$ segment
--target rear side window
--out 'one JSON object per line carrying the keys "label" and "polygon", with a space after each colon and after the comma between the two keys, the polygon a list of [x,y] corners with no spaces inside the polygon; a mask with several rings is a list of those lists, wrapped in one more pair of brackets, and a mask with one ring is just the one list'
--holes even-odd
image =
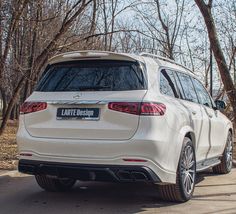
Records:
{"label": "rear side window", "polygon": [[177,74],[179,78],[180,82],[182,86],[183,91],[185,99],[192,102],[198,103],[197,93],[196,95],[196,93],[192,82],[190,76],[179,72],[177,72]]}
{"label": "rear side window", "polygon": [[192,80],[196,89],[199,100],[200,103],[211,108],[212,108],[212,104],[211,99],[208,93],[204,87],[201,83],[201,82],[194,78],[192,78]]}
{"label": "rear side window", "polygon": [[182,86],[177,75],[177,72],[173,71],[173,72],[175,75],[176,85],[178,89],[180,97],[183,99],[184,99],[184,94]]}
{"label": "rear side window", "polygon": [[75,62],[56,64],[51,66],[42,78],[39,83],[36,91],[52,92],[53,91],[117,91],[136,90],[140,90],[147,89],[147,85],[145,76],[143,72],[138,63],[134,62],[124,61],[112,61],[108,60],[104,61],[98,60],[85,61]]}
{"label": "rear side window", "polygon": [[179,96],[177,90],[175,79],[173,72],[169,70],[161,70],[160,75],[160,89],[161,93],[169,96],[178,98]]}

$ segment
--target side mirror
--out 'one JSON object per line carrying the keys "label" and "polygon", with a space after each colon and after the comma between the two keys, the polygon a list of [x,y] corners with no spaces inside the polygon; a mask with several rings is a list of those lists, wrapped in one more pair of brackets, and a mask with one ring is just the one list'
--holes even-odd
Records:
{"label": "side mirror", "polygon": [[220,100],[215,100],[216,108],[221,111],[223,111],[226,107],[226,103],[224,101]]}

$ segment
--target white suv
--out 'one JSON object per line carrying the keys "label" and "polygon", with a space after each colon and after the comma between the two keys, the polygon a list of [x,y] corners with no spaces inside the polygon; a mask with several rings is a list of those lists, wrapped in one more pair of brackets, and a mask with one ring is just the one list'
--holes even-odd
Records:
{"label": "white suv", "polygon": [[96,51],[81,51],[67,53],[56,56],[51,59],[40,81],[32,95],[28,98],[21,108],[20,124],[17,136],[20,157],[19,164],[19,172],[35,175],[38,184],[44,189],[49,191],[64,190],[71,188],[77,180],[88,181],[86,180],[124,182],[143,181],[158,184],[160,194],[164,199],[174,201],[188,201],[192,196],[194,189],[197,172],[213,167],[213,173],[229,173],[232,166],[232,138],[233,130],[231,122],[219,111],[219,107],[224,107],[224,101],[217,101],[218,109],[204,87],[188,69],[168,59],[148,54],[135,55]]}

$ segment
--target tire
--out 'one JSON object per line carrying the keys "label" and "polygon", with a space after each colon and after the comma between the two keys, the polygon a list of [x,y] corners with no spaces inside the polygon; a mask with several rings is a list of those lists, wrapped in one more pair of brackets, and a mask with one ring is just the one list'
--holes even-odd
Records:
{"label": "tire", "polygon": [[[176,184],[172,184],[160,185],[159,188],[160,195],[163,200],[175,202],[185,202],[191,199],[194,191],[196,175],[196,161],[195,152],[191,139],[190,139],[186,137],[184,138],[183,147],[180,156],[177,172],[176,179]],[[185,161],[188,160],[188,162]]]}
{"label": "tire", "polygon": [[214,173],[217,174],[227,174],[231,171],[233,163],[233,145],[232,134],[230,131],[228,134],[226,145],[223,153],[221,159],[221,163],[219,165],[215,166],[212,168]]}
{"label": "tire", "polygon": [[52,192],[66,191],[72,188],[76,181],[75,179],[62,179],[50,177],[46,175],[36,175],[35,178],[39,186],[43,189],[47,191]]}

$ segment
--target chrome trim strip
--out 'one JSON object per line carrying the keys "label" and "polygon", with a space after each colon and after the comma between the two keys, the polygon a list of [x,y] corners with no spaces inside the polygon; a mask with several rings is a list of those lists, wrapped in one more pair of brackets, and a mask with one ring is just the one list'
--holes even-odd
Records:
{"label": "chrome trim strip", "polygon": [[74,100],[76,101],[67,100],[55,101],[57,100],[53,101],[45,101],[49,104],[54,105],[63,105],[67,104],[70,105],[85,104],[95,104],[104,105],[109,103],[109,101],[92,100]]}

